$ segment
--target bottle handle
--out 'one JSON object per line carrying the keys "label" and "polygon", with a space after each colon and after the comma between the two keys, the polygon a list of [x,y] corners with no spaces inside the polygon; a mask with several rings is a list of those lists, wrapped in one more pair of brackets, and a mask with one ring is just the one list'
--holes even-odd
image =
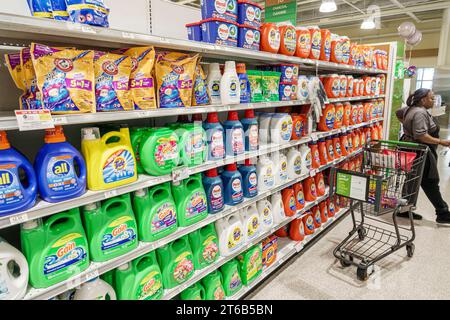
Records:
{"label": "bottle handle", "polygon": [[149,195],[150,199],[152,199],[162,197],[168,199],[170,195],[169,196],[169,192],[165,189],[156,187],[158,188],[152,188],[154,189],[150,190]]}
{"label": "bottle handle", "polygon": [[68,219],[68,223],[69,222],[75,223],[73,214],[69,211],[61,213],[51,216],[47,219],[46,224],[48,230],[52,232],[53,232],[53,228],[55,224],[59,221],[64,219]]}
{"label": "bottle handle", "polygon": [[128,204],[123,198],[117,197],[115,198],[111,198],[105,201],[103,206],[103,210],[106,212],[112,205],[119,204],[119,208],[123,209],[123,213],[124,211],[125,213],[128,206]]}
{"label": "bottle handle", "polygon": [[18,167],[21,168],[24,170],[29,182],[28,187],[22,186],[24,185],[20,182],[20,178],[19,181],[20,184],[28,194],[31,194],[37,192],[37,179],[36,174],[33,168],[27,165],[22,165]]}
{"label": "bottle handle", "polygon": [[123,139],[125,142],[126,138],[125,135],[123,133],[116,131],[111,131],[102,136],[101,141],[104,145],[107,145],[107,141],[111,138],[114,137],[118,137],[119,139],[119,141],[111,144],[115,144],[120,143]]}
{"label": "bottle handle", "polygon": [[79,176],[77,177],[81,180],[82,180],[86,181],[87,177],[86,163],[85,162],[84,158],[78,153],[74,158],[75,161],[78,165],[80,172]]}
{"label": "bottle handle", "polygon": [[20,277],[15,277],[14,278],[12,274],[8,272],[8,274],[10,278],[14,285],[18,288],[26,287],[28,282],[28,278],[29,270],[28,263],[25,257],[21,254],[16,256],[12,255],[11,256],[11,260],[13,260],[16,262],[20,269]]}

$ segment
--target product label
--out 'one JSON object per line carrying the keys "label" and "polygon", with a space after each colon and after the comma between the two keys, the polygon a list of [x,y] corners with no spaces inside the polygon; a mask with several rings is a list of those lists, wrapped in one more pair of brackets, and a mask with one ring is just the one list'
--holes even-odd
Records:
{"label": "product label", "polygon": [[287,141],[289,141],[291,137],[292,133],[292,121],[289,117],[289,120],[286,120],[282,122],[281,129],[281,136],[282,140]]}
{"label": "product label", "polygon": [[301,204],[302,205],[304,205],[305,204],[304,195],[303,191],[301,189],[297,194],[297,202]]}
{"label": "product label", "polygon": [[331,202],[330,201],[329,206],[328,208],[331,216],[334,216],[335,212],[335,206],[333,202]]}
{"label": "product label", "polygon": [[302,165],[301,156],[297,156],[294,161],[294,171],[296,175],[300,175],[302,170]]}
{"label": "product label", "polygon": [[318,196],[317,195],[316,191],[316,187],[315,184],[311,184],[310,189],[311,195],[314,197]]}
{"label": "product label", "polygon": [[343,110],[344,109],[340,108],[336,110],[336,122],[342,123],[343,115]]}
{"label": "product label", "polygon": [[219,249],[217,243],[217,237],[215,236],[209,236],[203,243],[203,248],[201,258],[208,264],[210,264],[214,262],[219,255]]}
{"label": "product label", "polygon": [[157,209],[155,214],[152,218],[150,229],[151,230],[151,234],[155,235],[166,230],[168,228],[176,224],[176,209],[172,202],[166,202]]}
{"label": "product label", "polygon": [[341,62],[343,57],[342,44],[342,42],[338,41],[336,41],[336,44],[334,50],[334,55],[337,62]]}
{"label": "product label", "polygon": [[227,0],[215,0],[214,2],[214,6],[216,11],[221,14],[224,14],[226,12],[227,8]]}
{"label": "product label", "polygon": [[231,197],[233,202],[237,202],[241,200],[243,197],[243,192],[241,180],[242,179],[236,178],[234,179],[233,179],[231,183],[232,191]]}
{"label": "product label", "polygon": [[325,206],[323,211],[323,215],[325,219],[324,218],[325,222],[328,218],[328,210],[326,206]]}
{"label": "product label", "polygon": [[269,46],[273,49],[277,50],[279,49],[281,40],[279,31],[272,28],[269,32]]}
{"label": "product label", "polygon": [[229,235],[228,238],[227,248],[231,250],[235,248],[239,245],[240,245],[242,238],[242,231],[240,227],[235,227]]}
{"label": "product label", "polygon": [[254,216],[248,221],[247,226],[247,232],[248,240],[250,240],[254,238],[254,237],[258,235],[259,231],[260,224],[259,219],[257,216]]}
{"label": "product label", "polygon": [[162,294],[163,288],[162,282],[162,278],[160,272],[152,271],[145,277],[141,281],[137,290],[137,300],[153,300]]}
{"label": "product label", "polygon": [[300,137],[303,135],[303,128],[304,124],[303,121],[298,121],[295,123],[294,130],[295,136],[299,138]]}
{"label": "product label", "polygon": [[276,258],[276,250],[274,246],[272,245],[263,252],[263,263],[265,267],[272,265]]}
{"label": "product label", "polygon": [[303,79],[299,85],[300,98],[307,99],[309,95],[308,82],[308,80],[307,79]]}
{"label": "product label", "polygon": [[225,296],[225,293],[221,285],[219,285],[215,290],[213,294],[214,301],[215,300],[224,300]]}
{"label": "product label", "polygon": [[269,188],[273,186],[275,181],[274,182],[274,177],[273,173],[272,168],[268,167],[266,170],[266,174],[264,175],[263,176],[263,184],[267,187],[265,188]]}
{"label": "product label", "polygon": [[269,207],[265,206],[262,213],[263,215],[263,224],[264,224],[266,228],[272,226],[273,222],[273,218],[272,211]]}
{"label": "product label", "polygon": [[108,225],[102,238],[101,249],[106,255],[111,254],[117,251],[127,247],[131,245],[136,241],[137,237],[135,222],[131,217],[127,216],[122,216],[112,222]]}
{"label": "product label", "polygon": [[219,158],[219,159],[223,158],[225,154],[225,150],[223,136],[223,131],[221,130],[217,130],[212,133],[210,143],[210,151],[211,157],[215,159]]}
{"label": "product label", "polygon": [[311,152],[309,152],[311,151],[307,152],[305,159],[305,166],[308,168],[310,168],[311,164]]}
{"label": "product label", "polygon": [[328,152],[330,156],[330,159],[334,159],[335,158],[333,146],[331,143],[328,147]]}
{"label": "product label", "polygon": [[316,31],[312,34],[311,47],[311,54],[315,57],[313,58],[319,59],[320,55],[321,45],[321,35],[320,31]]}
{"label": "product label", "polygon": [[308,230],[313,231],[314,229],[314,220],[312,216],[313,215],[308,215],[306,219],[306,226]]}
{"label": "product label", "polygon": [[175,260],[175,267],[173,273],[173,277],[175,281],[179,284],[183,283],[184,282],[192,276],[194,272],[194,267],[192,259],[192,256],[190,252],[185,252],[178,256]]}
{"label": "product label", "polygon": [[0,205],[9,205],[17,203],[23,201],[24,197],[20,183],[17,173],[17,166],[14,164],[5,164],[0,166]]}
{"label": "product label", "polygon": [[249,29],[245,34],[245,43],[249,46],[253,45],[253,44],[255,41],[255,32],[254,34],[253,30]]}
{"label": "product label", "polygon": [[258,125],[251,125],[246,133],[247,136],[248,134],[249,150],[249,151],[253,151],[258,149],[258,143],[259,145],[258,137],[259,139],[258,130]]}
{"label": "product label", "polygon": [[321,222],[321,217],[320,210],[316,210],[314,214],[314,216],[316,224],[320,225],[322,221]]}
{"label": "product label", "polygon": [[[210,91],[211,98],[218,98],[220,99],[220,81],[218,80],[213,80],[211,84],[210,83],[210,88],[209,93]],[[220,103],[220,100],[217,102],[213,102],[216,103]]]}
{"label": "product label", "polygon": [[204,138],[203,131],[196,129],[197,132],[193,132],[189,134],[187,141],[185,145],[185,150],[186,154],[190,157],[191,161],[195,159],[197,157],[199,157],[203,159],[203,153],[205,149],[205,143]]}
{"label": "product label", "polygon": [[305,234],[304,225],[305,224],[301,223],[299,225],[299,231],[300,235],[304,236]]}
{"label": "product label", "polygon": [[230,31],[227,24],[223,23],[219,25],[217,31],[218,36],[221,40],[225,40],[224,41],[228,39],[230,34]]}
{"label": "product label", "polygon": [[248,282],[254,278],[262,269],[262,260],[261,251],[257,250],[255,250],[255,251],[251,256],[246,266],[247,274],[247,280]]}
{"label": "product label", "polygon": [[245,151],[244,147],[244,143],[243,130],[241,129],[233,129],[231,133],[231,138],[232,148],[233,152],[235,155],[243,153]]}
{"label": "product label", "polygon": [[239,85],[239,81],[236,77],[236,79],[231,79],[229,87],[229,93],[228,91],[229,96],[233,98],[237,97],[237,91]]}
{"label": "product label", "polygon": [[257,191],[257,176],[255,172],[252,172],[249,176],[249,190],[248,190],[250,194],[256,193]]}
{"label": "product label", "polygon": [[320,163],[320,159],[319,152],[320,151],[316,150],[314,152],[314,159],[316,163]]}
{"label": "product label", "polygon": [[335,142],[335,147],[337,155],[337,156],[341,156],[342,154],[341,146],[339,142]]}
{"label": "product label", "polygon": [[293,78],[294,74],[293,67],[289,66],[288,66],[284,68],[284,73],[281,75],[285,77],[284,78],[282,81],[290,82]]}
{"label": "product label", "polygon": [[325,115],[325,122],[327,127],[331,130],[334,128],[335,118],[335,113],[328,109]]}
{"label": "product label", "polygon": [[223,207],[224,203],[223,195],[223,191],[220,185],[221,184],[215,184],[211,189],[210,195],[209,197],[210,201],[210,205],[213,210],[219,210]]}
{"label": "product label", "polygon": [[337,78],[333,80],[332,85],[332,92],[334,97],[336,98],[340,96],[341,90],[341,80]]}
{"label": "product label", "polygon": [[73,159],[71,155],[63,155],[59,156],[52,157],[48,163],[46,172],[47,180],[47,185],[49,189],[55,192],[63,192],[70,191],[78,187],[78,180],[75,172],[73,163]]}
{"label": "product label", "polygon": [[289,85],[285,85],[283,91],[283,96],[287,98],[290,98],[292,94],[292,87]]}
{"label": "product label", "polygon": [[289,206],[290,210],[295,212],[296,210],[296,204],[294,196],[293,198],[292,196],[289,200]]}
{"label": "product label", "polygon": [[103,177],[104,183],[112,183],[123,180],[131,178],[136,174],[135,167],[135,162],[132,153],[125,149],[119,149],[111,155],[103,165]]}
{"label": "product label", "polygon": [[161,138],[157,140],[154,156],[155,161],[158,166],[168,166],[172,164],[174,160],[178,157],[178,148],[177,141],[173,138]]}
{"label": "product label", "polygon": [[327,60],[329,60],[331,52],[331,41],[330,37],[326,37],[324,43],[324,52]]}
{"label": "product label", "polygon": [[345,96],[347,92],[347,78],[342,78],[340,84],[340,94],[341,96]]}
{"label": "product label", "polygon": [[287,163],[286,161],[282,161],[280,167],[279,175],[280,179],[282,182],[286,180],[287,180],[288,176],[287,171]]}
{"label": "product label", "polygon": [[354,88],[353,90],[354,87],[353,80],[349,80],[348,89],[348,96],[353,96],[353,92]]}
{"label": "product label", "polygon": [[242,283],[240,275],[238,271],[236,270],[235,270],[232,275],[231,280],[230,278],[229,288],[231,292],[232,292],[237,289],[241,287],[242,285]]}
{"label": "product label", "polygon": [[188,218],[192,218],[199,215],[203,214],[207,209],[207,204],[206,197],[204,193],[205,192],[198,191],[196,192],[195,192],[191,195],[190,200],[186,209],[186,217]]}

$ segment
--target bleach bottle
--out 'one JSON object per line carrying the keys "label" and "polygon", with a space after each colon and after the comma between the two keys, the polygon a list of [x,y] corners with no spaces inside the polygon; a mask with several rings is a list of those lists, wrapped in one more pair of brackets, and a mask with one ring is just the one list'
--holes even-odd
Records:
{"label": "bleach bottle", "polygon": [[208,210],[209,214],[214,214],[223,210],[224,206],[224,188],[222,180],[218,173],[216,167],[205,172],[203,179],[203,184],[207,196]]}
{"label": "bleach bottle", "polygon": [[251,198],[255,197],[258,193],[258,187],[257,170],[255,166],[250,162],[250,159],[246,159],[244,163],[244,165],[239,166],[239,172],[241,173],[243,182],[243,189],[244,197],[249,198]]}
{"label": "bleach bottle", "polygon": [[[7,215],[26,210],[32,207],[36,203],[38,185],[37,184],[37,178],[34,169],[25,156],[18,151],[11,147],[5,131],[0,131],[0,216]],[[24,171],[28,181],[28,185],[23,184],[25,183],[20,179],[19,169]]]}
{"label": "bleach bottle", "polygon": [[203,124],[203,127],[206,132],[207,141],[208,147],[208,157],[207,155],[208,160],[222,160],[225,156],[225,137],[224,130],[223,126],[219,122],[217,113],[209,113],[206,120]]}
{"label": "bleach bottle", "polygon": [[138,246],[137,227],[136,220],[132,208],[129,194],[125,194],[120,196],[108,199],[102,202],[101,205],[93,203],[83,207],[83,220],[89,244],[90,257],[92,261],[101,262],[115,258],[124,254],[134,249]]}
{"label": "bleach bottle", "polygon": [[243,126],[245,137],[245,151],[257,151],[259,148],[259,135],[258,122],[255,117],[253,109],[245,110],[245,115],[241,122]]}
{"label": "bleach bottle", "polygon": [[205,289],[205,300],[224,300],[225,298],[225,292],[223,286],[223,281],[222,274],[217,270],[215,270],[215,271],[211,273],[204,277],[201,281]]}
{"label": "bleach bottle", "polygon": [[207,201],[207,197],[202,182],[201,174],[196,174],[184,180],[178,185],[172,184],[172,192],[176,203],[178,224],[181,227],[187,227],[206,218],[208,214]]}
{"label": "bleach bottle", "polygon": [[[68,200],[82,195],[86,190],[86,165],[84,160],[79,151],[67,142],[61,126],[57,126],[53,129],[47,129],[45,132],[45,145],[41,148],[36,157],[34,165],[35,172],[39,178],[38,183],[40,197],[47,202],[58,202]],[[79,174],[75,171],[75,166],[79,169]]]}
{"label": "bleach bottle", "polygon": [[11,245],[7,243],[4,239],[0,237],[0,300],[17,300],[22,299],[26,292],[28,284],[29,272],[27,260],[21,252]]}
{"label": "bleach bottle", "polygon": [[56,214],[44,219],[32,220],[22,224],[20,235],[22,250],[29,264],[30,284],[35,288],[46,288],[58,283],[66,280],[71,277],[84,271],[89,265],[89,254],[88,243],[82,223],[78,207],[68,211]]}
{"label": "bleach bottle", "polygon": [[216,230],[219,240],[219,250],[222,256],[228,256],[232,254],[241,248],[245,242],[246,238],[244,230],[239,213],[235,213],[215,222],[215,226]]}
{"label": "bleach bottle", "polygon": [[81,284],[80,288],[76,290],[74,296],[73,300],[116,300],[116,295],[114,290],[112,286],[98,277],[92,279],[82,284]]}
{"label": "bleach bottle", "polygon": [[225,204],[228,205],[233,206],[243,202],[244,198],[243,189],[242,175],[237,169],[237,165],[234,163],[226,166],[225,170],[222,174],[222,179],[224,186]]}
{"label": "bleach bottle", "polygon": [[188,235],[189,240],[193,254],[194,266],[196,270],[202,269],[214,263],[218,259],[219,255],[219,249],[218,238],[215,229],[214,224],[210,224],[189,234]]}
{"label": "bleach bottle", "polygon": [[139,233],[139,240],[145,242],[152,242],[160,239],[174,233],[177,229],[177,212],[175,203],[172,195],[170,183],[168,182],[153,187],[148,190],[144,189],[137,190],[134,194],[133,201],[133,207],[136,217]]}
{"label": "bleach bottle", "polygon": [[181,292],[180,296],[181,300],[205,300],[205,290],[199,281],[196,283],[190,286],[182,292]]}
{"label": "bleach bottle", "polygon": [[227,156],[236,156],[245,153],[245,136],[243,126],[239,120],[237,111],[229,111],[227,120],[223,124],[225,131],[225,147]]}
{"label": "bleach bottle", "polygon": [[251,102],[251,89],[249,80],[246,71],[246,65],[243,63],[239,63],[236,65],[236,69],[239,80],[240,88],[240,103],[247,103]]}
{"label": "bleach bottle", "polygon": [[233,259],[220,267],[220,272],[222,273],[223,283],[224,290],[227,297],[230,297],[237,293],[242,287],[242,282],[239,270],[239,263],[237,259]]}

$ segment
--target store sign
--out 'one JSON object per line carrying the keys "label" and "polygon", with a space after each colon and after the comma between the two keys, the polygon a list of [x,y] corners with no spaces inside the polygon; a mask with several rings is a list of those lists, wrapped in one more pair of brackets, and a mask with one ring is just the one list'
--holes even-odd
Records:
{"label": "store sign", "polygon": [[265,22],[281,22],[290,21],[295,27],[297,24],[297,4],[296,0],[265,0]]}
{"label": "store sign", "polygon": [[367,201],[368,197],[369,181],[368,177],[351,173],[353,174],[338,171],[336,177],[336,194],[342,196],[356,200]]}

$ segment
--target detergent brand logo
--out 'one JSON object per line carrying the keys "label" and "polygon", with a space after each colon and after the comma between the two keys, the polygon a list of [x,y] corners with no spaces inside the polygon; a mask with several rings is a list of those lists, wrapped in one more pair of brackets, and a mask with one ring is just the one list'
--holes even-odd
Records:
{"label": "detergent brand logo", "polygon": [[286,162],[282,162],[282,163],[281,167],[282,171],[286,171],[287,167],[287,163]]}
{"label": "detergent brand logo", "polygon": [[124,233],[127,229],[127,225],[126,224],[122,224],[118,226],[112,230],[111,234],[115,237],[117,237],[119,235]]}
{"label": "detergent brand logo", "polygon": [[295,210],[296,209],[295,198],[291,197],[289,200],[289,206],[291,210]]}
{"label": "detergent brand logo", "polygon": [[176,74],[183,74],[184,72],[184,67],[181,65],[171,65],[171,66],[173,70]]}
{"label": "detergent brand logo", "polygon": [[220,90],[220,84],[218,82],[214,82],[211,88],[212,88],[213,93],[214,91],[217,92]]}
{"label": "detergent brand logo", "polygon": [[218,199],[216,198],[221,198],[222,196],[222,187],[221,189],[220,185],[215,185],[217,186],[214,186],[212,190],[212,194],[213,198]]}
{"label": "detergent brand logo", "polygon": [[252,185],[256,185],[257,183],[257,177],[256,173],[251,173],[249,177],[249,183]]}
{"label": "detergent brand logo", "polygon": [[58,249],[56,254],[58,258],[60,258],[66,255],[75,249],[76,245],[74,241],[67,242],[64,246],[59,249]]}
{"label": "detergent brand logo", "polygon": [[229,38],[230,32],[227,24],[222,24],[224,23],[220,24],[217,30],[219,38],[223,40],[225,40]]}
{"label": "detergent brand logo", "polygon": [[174,213],[174,209],[171,205],[165,204],[160,208],[158,210],[158,219],[162,221],[170,220],[175,216]]}
{"label": "detergent brand logo", "polygon": [[[283,91],[284,96],[286,97],[290,97],[292,93],[292,89],[291,86],[287,85],[286,85]],[[288,128],[284,129],[285,130]],[[287,127],[287,124],[286,125]]]}
{"label": "detergent brand logo", "polygon": [[236,2],[233,0],[229,0],[228,3],[227,9],[232,12],[234,12],[236,9]]}
{"label": "detergent brand logo", "polygon": [[332,145],[330,145],[328,149],[329,155],[330,153],[331,158],[334,158],[334,150]]}
{"label": "detergent brand logo", "polygon": [[255,31],[254,34],[255,41],[258,45],[260,42],[260,33],[259,31]]}
{"label": "detergent brand logo", "polygon": [[69,163],[65,161],[56,161],[52,168],[53,175],[64,175],[70,172],[71,171],[71,167]]}
{"label": "detergent brand logo", "polygon": [[275,258],[275,249],[272,247],[271,247],[267,250],[266,255],[266,265],[270,265],[274,262]]}
{"label": "detergent brand logo", "polygon": [[312,216],[310,215],[309,215],[306,220],[306,225],[309,230],[313,230],[314,228],[314,220]]}
{"label": "detergent brand logo", "polygon": [[0,187],[8,187],[13,183],[14,177],[9,171],[4,170],[0,170]]}
{"label": "detergent brand logo", "polygon": [[113,166],[116,171],[120,171],[124,170],[126,166],[126,162],[125,158],[121,157],[117,157],[113,162]]}
{"label": "detergent brand logo", "polygon": [[232,278],[230,282],[230,289],[232,289],[232,290],[240,287],[242,283],[241,280],[239,273],[236,271],[235,271],[232,276]]}
{"label": "detergent brand logo", "polygon": [[216,0],[215,3],[215,8],[217,12],[222,14],[225,13],[225,12],[227,8],[227,0]]}
{"label": "detergent brand logo", "polygon": [[288,125],[287,121],[283,121],[281,128],[281,129],[283,132],[287,131],[288,127]]}
{"label": "detergent brand logo", "polygon": [[137,69],[139,62],[136,58],[132,57],[131,56],[132,68],[132,72],[133,72]]}
{"label": "detergent brand logo", "polygon": [[65,73],[70,72],[73,68],[73,62],[69,59],[55,59],[54,62],[55,66],[60,70]]}
{"label": "detergent brand logo", "polygon": [[252,30],[248,30],[245,35],[245,39],[246,43],[249,43],[247,44],[252,45],[254,43],[255,39],[255,35],[253,31]]}
{"label": "detergent brand logo", "polygon": [[115,63],[114,61],[106,61],[102,64],[102,68],[105,73],[111,76],[117,75],[118,73],[118,68]]}
{"label": "detergent brand logo", "polygon": [[280,44],[280,35],[279,31],[275,30],[276,29],[271,29],[269,33],[269,42],[270,46],[274,48],[278,48]]}
{"label": "detergent brand logo", "polygon": [[151,292],[152,288],[155,284],[156,282],[154,278],[151,279],[144,285],[143,290],[142,288],[144,294],[149,295]]}
{"label": "detergent brand logo", "polygon": [[287,67],[285,70],[285,75],[287,79],[291,79],[293,77],[294,73],[293,68],[291,67]]}
{"label": "detergent brand logo", "polygon": [[233,232],[233,238],[235,242],[238,242],[241,238],[241,229],[238,227],[236,227]]}
{"label": "detergent brand logo", "polygon": [[304,196],[303,191],[299,191],[297,194],[297,200],[300,204],[304,204]]}
{"label": "detergent brand logo", "polygon": [[232,189],[236,192],[240,192],[242,187],[241,188],[241,183],[240,179],[235,179],[234,181],[233,179],[232,185]]}
{"label": "detergent brand logo", "polygon": [[249,21],[253,21],[255,19],[256,15],[254,7],[250,6],[249,6],[246,11],[246,16]]}
{"label": "detergent brand logo", "polygon": [[234,92],[237,90],[237,83],[235,82],[231,82],[230,85],[230,89],[233,93]]}
{"label": "detergent brand logo", "polygon": [[315,184],[311,184],[310,188],[311,194],[315,196],[316,194],[316,189]]}

